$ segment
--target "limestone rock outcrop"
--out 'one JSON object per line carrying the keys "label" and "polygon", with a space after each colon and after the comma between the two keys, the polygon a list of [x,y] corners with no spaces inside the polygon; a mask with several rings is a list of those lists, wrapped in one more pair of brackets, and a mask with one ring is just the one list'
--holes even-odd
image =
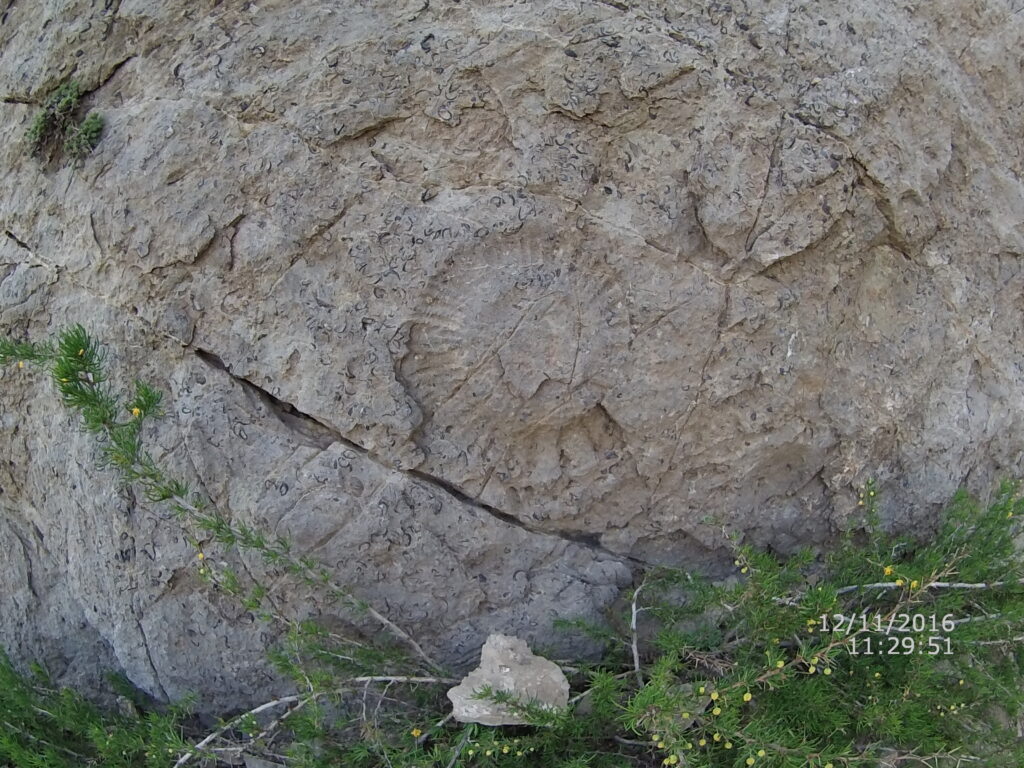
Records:
{"label": "limestone rock outcrop", "polygon": [[[169,416],[145,436],[167,465],[236,518],[288,536],[452,666],[465,668],[492,631],[579,652],[578,642],[551,630],[554,616],[598,618],[641,564],[665,563],[713,571],[731,562],[726,534],[784,553],[802,544],[826,546],[856,511],[856,487],[877,477],[887,518],[921,529],[960,483],[984,493],[996,478],[1022,472],[1024,396],[1024,160],[1024,17],[1006,0],[759,2],[376,0],[343,5],[274,0],[240,2],[8,0],[0,10],[0,333],[36,339],[78,321],[111,347],[114,372],[125,384],[138,375],[165,390]],[[283,685],[260,660],[273,634],[197,579],[194,550],[169,514],[118,488],[41,376],[5,369],[0,393],[0,643],[21,661],[39,659],[66,683],[87,685],[112,667],[161,700],[202,689],[209,711],[241,706]],[[29,155],[23,136],[48,92],[72,76],[107,122],[101,144],[79,165],[42,164]]]}

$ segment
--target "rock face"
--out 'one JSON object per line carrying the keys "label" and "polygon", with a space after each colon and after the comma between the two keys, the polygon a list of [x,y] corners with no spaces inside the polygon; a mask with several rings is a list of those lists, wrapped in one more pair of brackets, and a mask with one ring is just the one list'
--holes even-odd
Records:
{"label": "rock face", "polygon": [[[1006,1],[751,3],[375,0],[357,3],[51,1],[7,3],[0,15],[0,331],[36,339],[76,321],[112,346],[114,371],[125,382],[138,375],[166,389],[170,416],[150,435],[169,467],[205,491],[230,515],[288,535],[450,665],[466,666],[490,631],[580,651],[550,628],[553,616],[596,618],[643,562],[710,568],[729,562],[725,533],[786,553],[799,544],[825,545],[855,511],[855,487],[878,477],[889,516],[920,529],[961,482],[984,492],[999,475],[1021,473],[1024,407],[1022,123],[1024,18]],[[19,660],[40,659],[65,682],[87,684],[112,666],[160,699],[202,689],[208,710],[244,705],[281,685],[259,661],[271,636],[199,582],[186,536],[162,511],[137,500],[95,467],[95,450],[40,376],[9,369],[0,382],[0,640]],[[102,142],[79,167],[43,165],[29,156],[23,136],[47,93],[73,75],[107,122]]]}
{"label": "rock face", "polygon": [[491,726],[527,724],[528,720],[509,706],[489,699],[474,698],[475,694],[485,688],[510,694],[520,702],[548,709],[564,709],[568,704],[570,686],[565,676],[557,664],[533,654],[522,639],[497,634],[489,636],[481,649],[480,664],[464,678],[459,685],[449,690],[447,695],[453,706],[453,716],[458,722],[475,723]]}

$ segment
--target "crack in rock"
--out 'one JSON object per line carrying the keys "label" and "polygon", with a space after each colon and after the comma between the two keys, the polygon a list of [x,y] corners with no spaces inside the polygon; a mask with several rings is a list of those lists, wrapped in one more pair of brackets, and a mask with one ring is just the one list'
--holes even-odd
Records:
{"label": "crack in rock", "polygon": [[248,379],[233,373],[228,364],[216,354],[204,349],[194,348],[195,355],[208,366],[225,373],[249,392],[256,396],[281,423],[309,439],[313,439],[317,448],[325,449],[335,442],[339,443],[388,470],[401,473],[439,489],[464,504],[485,513],[501,522],[524,530],[532,534],[556,537],[619,560],[630,562],[639,565],[647,565],[644,561],[611,550],[601,544],[599,534],[565,530],[547,530],[531,527],[515,516],[500,510],[476,498],[449,481],[426,472],[414,469],[397,469],[383,462],[369,450],[347,438],[336,429],[297,408],[292,404],[273,395]]}

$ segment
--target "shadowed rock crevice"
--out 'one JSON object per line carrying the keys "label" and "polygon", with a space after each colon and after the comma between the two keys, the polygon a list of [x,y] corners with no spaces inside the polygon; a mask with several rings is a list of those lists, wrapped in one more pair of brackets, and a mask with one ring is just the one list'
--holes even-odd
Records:
{"label": "shadowed rock crevice", "polygon": [[301,411],[293,405],[271,394],[250,380],[232,373],[229,366],[217,355],[209,351],[196,348],[195,355],[210,367],[223,372],[249,392],[256,396],[281,423],[322,450],[326,449],[334,442],[340,443],[392,471],[398,471],[437,488],[460,502],[486,513],[502,523],[516,527],[537,535],[552,536],[602,553],[611,557],[643,565],[643,561],[611,551],[602,545],[599,535],[576,531],[552,530],[529,526],[515,517],[479,500],[449,481],[422,471],[397,469],[382,461],[372,453],[314,417]]}

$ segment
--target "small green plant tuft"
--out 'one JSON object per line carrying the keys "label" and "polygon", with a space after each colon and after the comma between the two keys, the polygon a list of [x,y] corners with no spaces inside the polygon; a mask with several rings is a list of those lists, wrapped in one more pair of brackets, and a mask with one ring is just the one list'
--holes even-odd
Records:
{"label": "small green plant tuft", "polygon": [[102,116],[96,112],[90,112],[81,123],[70,130],[64,142],[64,153],[75,160],[81,160],[93,150],[98,144],[102,134],[104,123]]}
{"label": "small green plant tuft", "polygon": [[104,124],[102,116],[96,112],[89,112],[81,121],[76,118],[82,96],[81,85],[73,79],[62,84],[46,98],[42,110],[33,120],[26,137],[33,156],[52,158],[61,151],[74,161],[80,161],[97,146],[102,135]]}

